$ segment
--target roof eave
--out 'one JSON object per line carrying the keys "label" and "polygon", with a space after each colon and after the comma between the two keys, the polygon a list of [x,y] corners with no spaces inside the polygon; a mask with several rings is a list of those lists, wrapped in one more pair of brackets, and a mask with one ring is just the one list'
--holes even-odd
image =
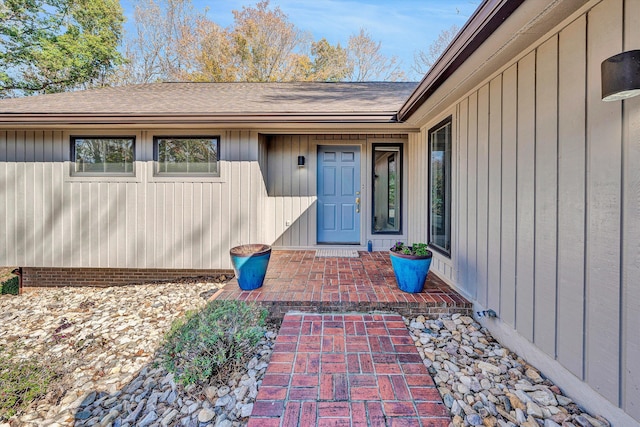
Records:
{"label": "roof eave", "polygon": [[370,123],[374,124],[387,123],[398,123],[396,111],[388,112],[340,113],[321,113],[315,114],[293,113],[282,113],[272,114],[268,113],[254,114],[176,114],[169,115],[159,114],[71,114],[57,113],[53,114],[45,113],[10,113],[0,114],[0,126],[20,125],[31,124],[29,125],[67,124],[71,125],[96,124],[180,124],[198,123],[226,124],[305,123],[315,124],[320,123]]}
{"label": "roof eave", "polygon": [[444,51],[400,109],[398,113],[398,120],[403,122],[410,118],[443,83],[475,52],[525,0],[484,0],[455,38]]}

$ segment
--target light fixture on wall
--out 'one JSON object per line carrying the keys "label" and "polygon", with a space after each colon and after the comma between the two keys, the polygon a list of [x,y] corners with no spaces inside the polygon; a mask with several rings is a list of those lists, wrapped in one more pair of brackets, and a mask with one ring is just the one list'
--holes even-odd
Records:
{"label": "light fixture on wall", "polygon": [[602,88],[602,101],[615,101],[629,98],[640,95],[640,50],[631,50],[613,56],[602,62],[601,66]]}
{"label": "light fixture on wall", "polygon": [[303,167],[305,164],[305,157],[303,156],[298,156],[297,160],[297,164],[299,167]]}

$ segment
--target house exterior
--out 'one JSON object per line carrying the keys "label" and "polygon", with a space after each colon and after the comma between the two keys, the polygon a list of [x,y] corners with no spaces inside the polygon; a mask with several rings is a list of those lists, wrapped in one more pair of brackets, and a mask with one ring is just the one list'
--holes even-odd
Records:
{"label": "house exterior", "polygon": [[26,284],[89,283],[97,276],[108,282],[230,269],[228,248],[255,241],[283,248],[351,247],[385,250],[396,241],[428,241],[435,252],[431,270],[472,301],[477,311],[493,309],[499,317],[481,320],[501,342],[519,353],[563,387],[566,393],[620,427],[640,424],[640,413],[640,255],[640,97],[614,102],[602,102],[600,63],[610,56],[640,47],[640,2],[633,0],[485,0],[421,83],[225,84],[157,84],[0,101],[0,217],[0,264],[23,266]]}

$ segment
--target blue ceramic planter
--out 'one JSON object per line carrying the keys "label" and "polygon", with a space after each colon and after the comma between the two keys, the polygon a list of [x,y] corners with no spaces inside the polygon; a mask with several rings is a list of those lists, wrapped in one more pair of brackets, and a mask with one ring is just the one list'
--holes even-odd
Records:
{"label": "blue ceramic planter", "polygon": [[267,245],[257,244],[250,244],[235,247],[230,250],[230,254],[232,263],[239,286],[243,290],[253,290],[261,287],[265,277],[271,253],[271,247]]}
{"label": "blue ceramic planter", "polygon": [[412,293],[418,293],[422,291],[424,286],[431,262],[433,256],[421,256],[407,255],[390,251],[390,258],[399,289],[405,292]]}

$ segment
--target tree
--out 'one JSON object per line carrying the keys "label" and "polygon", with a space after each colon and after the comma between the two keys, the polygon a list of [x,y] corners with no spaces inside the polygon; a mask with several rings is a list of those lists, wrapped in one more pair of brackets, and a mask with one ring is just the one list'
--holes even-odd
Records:
{"label": "tree", "polygon": [[387,57],[381,51],[381,42],[375,42],[367,31],[362,28],[359,33],[350,37],[348,43],[348,60],[349,68],[351,72],[347,79],[351,81],[398,81],[407,79],[403,71],[402,72],[397,56]]}
{"label": "tree", "polygon": [[240,81],[260,82],[300,80],[301,74],[299,52],[306,50],[309,42],[309,36],[298,29],[279,8],[269,9],[269,0],[265,0],[257,3],[255,7],[243,7],[241,11],[234,10],[234,26],[230,33],[233,45],[233,51],[237,73],[236,79]]}
{"label": "tree", "polygon": [[190,0],[139,0],[135,7],[134,13],[135,27],[135,36],[129,40],[125,47],[125,55],[127,59],[127,65],[121,69],[120,83],[145,83],[166,80],[182,80],[197,68],[198,47],[204,34],[200,28],[209,27],[210,22],[203,13],[198,13],[194,8]]}
{"label": "tree", "polygon": [[234,54],[233,41],[228,31],[213,22],[203,22],[199,28],[200,40],[198,51],[195,56],[195,71],[185,76],[186,80],[197,81],[227,82],[236,81],[238,73],[236,62],[234,59]]}
{"label": "tree", "polygon": [[0,97],[18,96],[39,93],[48,93],[104,85],[110,73],[123,61],[117,49],[122,38],[123,14],[118,0],[4,0],[0,5]]}
{"label": "tree", "polygon": [[420,75],[426,74],[444,51],[453,40],[459,31],[459,27],[455,24],[450,27],[441,31],[438,36],[438,38],[429,45],[426,51],[418,50],[414,55],[414,63],[411,68]]}
{"label": "tree", "polygon": [[313,57],[313,62],[310,62],[310,70],[308,80],[319,81],[329,81],[334,82],[342,80],[349,75],[351,71],[348,64],[348,54],[347,50],[341,47],[339,43],[333,47],[324,37],[320,41],[312,43],[311,50]]}

